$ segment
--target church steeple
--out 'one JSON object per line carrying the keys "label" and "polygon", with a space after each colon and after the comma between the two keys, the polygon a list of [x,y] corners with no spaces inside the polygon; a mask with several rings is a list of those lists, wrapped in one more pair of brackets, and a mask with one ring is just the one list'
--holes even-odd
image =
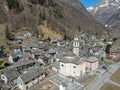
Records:
{"label": "church steeple", "polygon": [[80,47],[79,38],[77,37],[75,37],[73,43],[73,53],[78,56],[79,56],[79,45]]}

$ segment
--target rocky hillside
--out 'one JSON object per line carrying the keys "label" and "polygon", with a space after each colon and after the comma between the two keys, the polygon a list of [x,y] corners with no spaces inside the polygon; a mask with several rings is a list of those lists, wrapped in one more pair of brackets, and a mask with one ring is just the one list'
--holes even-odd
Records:
{"label": "rocky hillside", "polygon": [[110,27],[108,28],[116,30],[120,32],[120,0],[100,0],[99,4],[96,5],[96,6],[88,8],[88,9],[96,20],[97,21],[98,21],[107,27]]}
{"label": "rocky hillside", "polygon": [[89,13],[78,0],[0,0],[0,18],[2,18],[0,21],[2,23],[7,23],[8,27],[13,30],[15,30],[17,31],[22,29],[25,28],[29,29],[32,32],[36,34],[41,33],[43,33],[44,34],[41,29],[41,25],[48,29],[52,30],[52,32],[58,33],[64,37],[66,34],[68,38],[73,38],[73,36],[81,30],[90,33],[101,33],[106,30],[108,29],[104,27],[104,26],[98,23],[91,18],[91,14],[89,14]]}

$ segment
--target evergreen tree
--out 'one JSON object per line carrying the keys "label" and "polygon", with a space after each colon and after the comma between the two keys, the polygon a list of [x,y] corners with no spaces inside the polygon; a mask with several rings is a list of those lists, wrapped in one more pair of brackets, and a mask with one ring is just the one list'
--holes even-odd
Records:
{"label": "evergreen tree", "polygon": [[65,41],[67,39],[67,35],[65,33],[64,38]]}
{"label": "evergreen tree", "polygon": [[6,39],[13,41],[14,39],[14,35],[11,33],[10,32],[8,26],[6,26],[5,35],[6,35]]}
{"label": "evergreen tree", "polygon": [[111,45],[109,44],[107,45],[105,50],[108,55],[110,52]]}
{"label": "evergreen tree", "polygon": [[81,32],[81,26],[79,24],[78,31]]}
{"label": "evergreen tree", "polygon": [[47,39],[50,43],[51,40],[49,36]]}
{"label": "evergreen tree", "polygon": [[6,26],[5,34],[7,39],[9,40],[10,36],[10,32],[9,31],[8,26]]}

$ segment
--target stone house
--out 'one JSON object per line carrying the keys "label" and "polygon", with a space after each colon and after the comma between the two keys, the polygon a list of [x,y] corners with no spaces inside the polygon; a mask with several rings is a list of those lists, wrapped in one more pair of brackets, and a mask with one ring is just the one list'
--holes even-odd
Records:
{"label": "stone house", "polygon": [[33,87],[37,84],[39,84],[41,81],[42,80],[45,78],[46,74],[44,70],[42,69],[44,68],[34,68],[32,69],[31,69],[25,73],[24,73],[18,77],[17,82],[18,87],[22,90],[28,90]]}
{"label": "stone house", "polygon": [[33,61],[34,60],[22,60],[24,61],[20,61],[9,67],[4,69],[3,71],[2,69],[2,73],[1,78],[4,82],[6,84],[11,86],[12,85],[13,86],[17,84],[17,81],[18,77],[22,75],[26,72],[27,74],[27,72],[23,70],[29,70],[31,68],[40,67],[41,69],[41,63]]}
{"label": "stone house", "polygon": [[93,71],[97,69],[98,67],[99,69],[99,59],[95,57],[90,57],[86,59],[85,58],[86,64],[86,69],[89,71]]}
{"label": "stone house", "polygon": [[21,58],[22,60],[22,56],[23,55],[19,54],[15,53],[17,54],[12,54],[8,57],[8,61],[11,63],[14,63],[20,61]]}
{"label": "stone house", "polygon": [[109,57],[113,59],[117,59],[120,55],[120,46],[112,46],[110,49]]}
{"label": "stone house", "polygon": [[17,79],[20,75],[20,74],[15,68],[11,67],[9,68],[7,68],[2,71],[1,79],[5,82],[4,83],[11,86],[12,85],[16,85],[17,81]]}

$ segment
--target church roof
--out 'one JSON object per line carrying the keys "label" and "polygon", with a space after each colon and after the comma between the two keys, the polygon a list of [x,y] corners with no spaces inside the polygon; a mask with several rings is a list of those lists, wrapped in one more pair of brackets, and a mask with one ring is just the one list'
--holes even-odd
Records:
{"label": "church roof", "polygon": [[81,60],[81,57],[77,56],[72,57],[74,56],[64,56],[60,61],[60,62],[67,63],[72,63],[78,65],[84,62],[84,61]]}

